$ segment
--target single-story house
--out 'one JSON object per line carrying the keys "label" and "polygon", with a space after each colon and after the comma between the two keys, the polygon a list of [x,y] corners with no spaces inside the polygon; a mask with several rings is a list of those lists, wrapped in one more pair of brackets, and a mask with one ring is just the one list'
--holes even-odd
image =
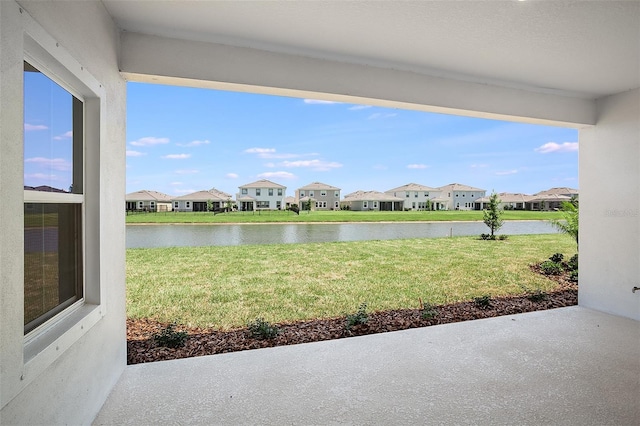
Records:
{"label": "single-story house", "polygon": [[155,212],[172,211],[172,197],[166,194],[157,191],[147,190],[141,190],[132,193],[126,194],[125,200],[126,200],[125,206],[127,211],[138,211]]}
{"label": "single-story house", "polygon": [[341,202],[341,206],[348,206],[349,210],[358,211],[402,211],[404,200],[401,198],[377,191],[363,191],[359,190],[345,196]]}
{"label": "single-story house", "polygon": [[201,212],[208,211],[207,205],[210,201],[212,204],[211,209],[214,211],[221,210],[228,206],[232,200],[232,195],[213,188],[212,189],[199,191],[174,198],[173,199],[173,208],[175,211],[188,212]]}

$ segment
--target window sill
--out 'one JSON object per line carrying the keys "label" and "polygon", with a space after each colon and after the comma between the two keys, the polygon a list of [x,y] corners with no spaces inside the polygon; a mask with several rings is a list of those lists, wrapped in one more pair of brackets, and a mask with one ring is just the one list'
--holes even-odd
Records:
{"label": "window sill", "polygon": [[23,358],[24,364],[21,380],[24,387],[43,372],[63,353],[87,333],[105,315],[104,306],[81,303],[75,310],[72,306],[64,317],[56,319],[49,325],[45,324],[25,337]]}

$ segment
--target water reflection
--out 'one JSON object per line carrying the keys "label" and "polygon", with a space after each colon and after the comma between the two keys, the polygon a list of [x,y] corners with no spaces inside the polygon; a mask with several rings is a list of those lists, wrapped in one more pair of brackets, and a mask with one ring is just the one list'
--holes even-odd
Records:
{"label": "water reflection", "polygon": [[[488,228],[481,222],[435,222],[433,223],[365,223],[329,224],[260,224],[194,225],[127,225],[126,241],[128,248],[142,248],[184,246],[215,246],[269,244],[374,240],[404,239],[409,238],[436,238],[440,237],[476,235],[488,232]],[[556,233],[557,231],[546,221],[511,221],[505,223],[499,233],[511,235]]]}

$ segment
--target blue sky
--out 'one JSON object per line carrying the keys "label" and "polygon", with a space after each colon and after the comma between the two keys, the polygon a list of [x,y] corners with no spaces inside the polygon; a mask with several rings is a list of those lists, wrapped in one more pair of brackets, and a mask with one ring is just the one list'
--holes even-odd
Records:
{"label": "blue sky", "polygon": [[456,182],[498,192],[516,192],[533,193],[556,186],[578,187],[578,131],[574,129],[489,120],[448,115],[292,98],[128,82],[127,151],[127,192],[149,188],[175,196],[214,187],[235,196],[238,186],[264,178],[286,186],[288,195],[293,195],[295,189],[317,180],[341,188],[344,194],[358,190],[386,190],[412,182],[434,187]]}
{"label": "blue sky", "polygon": [[[489,120],[440,114],[302,99],[128,82],[127,129],[127,193],[147,188],[176,196],[214,187],[235,196],[238,186],[260,179],[268,179],[286,186],[288,196],[297,188],[317,180],[341,188],[343,195],[356,190],[386,190],[412,182],[434,187],[456,182],[492,191],[533,193],[556,186],[578,187],[578,131],[574,129]],[[67,144],[62,152],[38,152],[35,147],[54,144],[27,143],[25,149],[25,184],[29,186],[40,173],[64,176],[69,174],[70,152]],[[27,141],[37,137],[49,138],[61,143],[69,140],[70,123],[69,118],[44,122],[37,114],[50,114],[54,103],[42,111],[25,106],[25,133]],[[56,187],[68,188],[63,178]]]}

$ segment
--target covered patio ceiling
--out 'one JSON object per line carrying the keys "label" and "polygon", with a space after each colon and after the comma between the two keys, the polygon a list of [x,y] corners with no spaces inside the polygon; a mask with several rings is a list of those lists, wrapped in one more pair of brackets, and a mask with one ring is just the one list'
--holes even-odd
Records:
{"label": "covered patio ceiling", "polygon": [[198,41],[271,52],[410,72],[437,77],[588,99],[592,99],[629,90],[640,86],[640,1],[608,1],[592,2],[558,1],[551,2],[521,1],[480,2],[476,1],[340,2],[280,2],[186,1],[163,2],[102,0],[119,28],[127,32],[177,39]]}

